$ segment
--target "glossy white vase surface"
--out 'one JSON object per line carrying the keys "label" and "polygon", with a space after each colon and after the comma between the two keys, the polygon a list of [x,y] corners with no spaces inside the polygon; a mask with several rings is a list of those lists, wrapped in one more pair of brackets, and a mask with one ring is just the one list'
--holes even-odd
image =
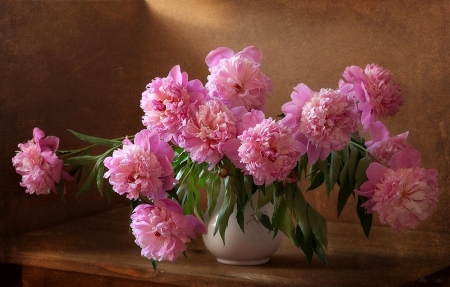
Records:
{"label": "glossy white vase surface", "polygon": [[[274,239],[273,232],[271,232],[260,223],[253,218],[253,209],[248,205],[244,213],[244,233],[239,226],[236,219],[236,206],[228,221],[228,226],[225,232],[225,246],[219,232],[213,235],[217,221],[218,215],[224,194],[223,185],[222,185],[216,208],[213,212],[211,218],[205,222],[207,227],[207,233],[203,235],[203,240],[207,249],[215,256],[220,263],[235,265],[257,265],[266,263],[279,247],[284,236],[280,231]],[[259,210],[272,218],[273,210],[273,206],[270,202]],[[256,204],[256,193],[252,201]]]}

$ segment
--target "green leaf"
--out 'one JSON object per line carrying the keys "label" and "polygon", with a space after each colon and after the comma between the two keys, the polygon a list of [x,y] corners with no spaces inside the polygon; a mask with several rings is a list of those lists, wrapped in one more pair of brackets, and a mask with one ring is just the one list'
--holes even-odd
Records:
{"label": "green leaf", "polygon": [[370,228],[371,230],[373,214],[370,214],[366,212],[365,208],[360,205],[364,203],[363,200],[364,199],[360,196],[358,196],[357,210],[357,214],[359,218],[360,222],[360,223],[367,238],[369,238]]}
{"label": "green leaf", "polygon": [[91,136],[79,133],[69,129],[67,130],[70,132],[80,139],[87,142],[103,146],[108,147],[117,147],[121,145],[122,144],[121,141],[115,140],[104,139],[102,138]]}
{"label": "green leaf", "polygon": [[205,188],[207,195],[207,211],[210,218],[217,204],[217,200],[220,192],[221,186],[221,181],[219,177],[211,174],[209,174],[205,182]]}
{"label": "green leaf", "polygon": [[83,173],[83,169],[84,171],[85,166],[78,166],[80,167],[75,183],[78,184],[81,180]]}
{"label": "green leaf", "polygon": [[286,185],[286,202],[292,202],[292,213],[297,223],[300,227],[305,238],[308,238],[311,231],[311,225],[309,224],[308,213],[308,204],[305,199],[300,189],[297,185]]}
{"label": "green leaf", "polygon": [[201,199],[200,193],[198,189],[196,189],[194,190],[195,200],[196,208],[198,212],[197,213],[199,217],[200,217],[203,222],[204,220],[202,209],[200,203],[200,197]]}
{"label": "green leaf", "polygon": [[317,240],[319,244],[325,246],[326,248],[328,244],[327,233],[327,227],[325,218],[315,210],[312,206],[308,204],[307,212],[308,216],[308,217],[312,231]]}
{"label": "green leaf", "polygon": [[354,147],[350,145],[350,157],[348,163],[348,175],[350,184],[350,188],[353,190],[355,186],[355,177],[356,169],[358,162],[358,158],[359,154],[358,150]]}
{"label": "green leaf", "polygon": [[179,183],[177,189],[176,194],[179,199],[184,200],[185,195],[187,192],[187,184],[186,182],[182,182],[180,185]]}
{"label": "green leaf", "polygon": [[72,157],[68,159],[66,159],[64,160],[65,164],[72,165],[86,165],[91,164],[97,161],[101,156],[83,155],[81,156]]}
{"label": "green leaf", "polygon": [[353,192],[353,190],[350,185],[350,182],[348,178],[348,171],[349,163],[347,162],[342,170],[341,174],[340,175],[340,189],[338,194],[337,207],[337,216],[339,217],[342,211],[346,204],[348,199]]}
{"label": "green leaf", "polygon": [[274,185],[276,190],[275,197],[279,197],[284,195],[285,193],[285,189],[282,182],[273,182]]}
{"label": "green leaf", "polygon": [[327,160],[323,160],[323,161],[319,159],[316,163],[316,164],[318,167],[322,172],[326,190],[328,197],[330,196],[332,188],[330,180],[330,172]]}
{"label": "green leaf", "polygon": [[154,270],[155,272],[157,268],[157,261],[151,258],[150,260]]}
{"label": "green leaf", "polygon": [[302,173],[304,173],[304,179],[308,178],[307,177],[308,163],[308,157],[306,152],[300,159],[298,163],[298,171],[299,179],[302,178]]}
{"label": "green leaf", "polygon": [[319,258],[323,263],[326,266],[328,266],[328,261],[325,253],[323,249],[321,243],[320,245],[320,240],[318,243],[318,239],[314,236],[314,237],[312,241],[312,246],[314,251]]}
{"label": "green leaf", "polygon": [[319,171],[314,177],[310,186],[311,187],[308,187],[307,191],[313,190],[321,186],[324,182],[324,173],[321,171]]}
{"label": "green leaf", "polygon": [[265,187],[265,193],[261,192],[258,194],[258,198],[257,209],[259,209],[266,205],[267,204],[272,200],[275,190],[274,186],[275,185],[271,184]]}
{"label": "green leaf", "polygon": [[249,199],[250,205],[253,210],[254,208],[252,197],[252,195],[253,179],[251,176],[247,175],[245,175],[243,181],[243,187],[247,196]]}
{"label": "green leaf", "polygon": [[[244,212],[241,208],[237,208],[237,210],[236,219],[239,226],[242,231],[242,232],[246,232],[244,231],[245,223]],[[244,208],[245,210],[245,207]]]}
{"label": "green leaf", "polygon": [[367,179],[366,171],[372,160],[367,153],[366,156],[361,159],[358,163],[356,170],[355,179],[355,189],[358,190],[359,190],[361,185],[368,180]]}
{"label": "green leaf", "polygon": [[200,173],[198,175],[196,185],[197,188],[201,188],[205,186],[205,184],[207,177],[208,171],[204,169],[201,169]]}
{"label": "green leaf", "polygon": [[193,214],[195,209],[195,197],[193,192],[191,188],[187,188],[187,191],[186,191],[182,200],[182,204],[183,214],[187,215],[189,214]]}
{"label": "green leaf", "polygon": [[260,221],[262,225],[270,231],[274,230],[273,229],[272,224],[271,224],[269,216],[268,216],[265,214],[261,214]]}
{"label": "green leaf", "polygon": [[175,187],[168,191],[166,191],[169,196],[173,199],[180,203],[180,200],[177,194],[177,189],[178,189],[176,185]]}
{"label": "green leaf", "polygon": [[98,171],[97,174],[97,186],[100,193],[103,197],[103,189],[104,177],[103,179],[104,173],[104,165],[102,161],[99,165]]}
{"label": "green leaf", "polygon": [[89,190],[93,184],[95,180],[96,180],[100,165],[104,164],[103,163],[103,159],[104,158],[100,157],[94,166],[85,183],[79,191],[76,196],[77,197]]}
{"label": "green leaf", "polygon": [[330,171],[329,176],[330,185],[331,189],[333,189],[339,177],[339,173],[341,168],[341,162],[340,158],[339,153],[335,152],[332,152],[331,155]]}
{"label": "green leaf", "polygon": [[228,221],[234,209],[236,201],[236,198],[234,192],[229,189],[227,182],[227,178],[224,180],[225,184],[225,192],[223,202],[218,214],[217,220],[214,232],[214,236],[218,230],[223,241],[224,246],[225,244],[225,231],[228,225]]}
{"label": "green leaf", "polygon": [[304,253],[307,259],[309,266],[311,263],[312,257],[314,253],[313,247],[312,246],[312,242],[313,234],[311,233],[307,236],[304,235],[299,225],[297,225],[296,230],[296,235],[297,241],[300,247]]}
{"label": "green leaf", "polygon": [[287,237],[291,239],[295,246],[298,246],[297,239],[295,235],[295,228],[292,219],[291,214],[284,198],[281,198],[278,207],[276,210],[277,214],[278,213],[276,225],[278,229],[284,233]]}

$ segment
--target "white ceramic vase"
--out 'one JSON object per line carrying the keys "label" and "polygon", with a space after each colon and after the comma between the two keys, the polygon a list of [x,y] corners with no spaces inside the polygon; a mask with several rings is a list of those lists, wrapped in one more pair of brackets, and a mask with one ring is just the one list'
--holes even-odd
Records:
{"label": "white ceramic vase", "polygon": [[[243,233],[236,219],[236,206],[228,221],[228,226],[225,232],[225,246],[218,231],[214,237],[213,235],[217,220],[218,215],[224,194],[224,188],[222,184],[216,207],[212,214],[211,218],[206,223],[207,229],[207,233],[203,235],[203,240],[207,249],[216,257],[218,262],[231,265],[257,265],[267,263],[272,255],[276,252],[280,245],[283,237],[282,233],[278,232],[277,236],[273,239],[273,232],[269,232],[261,223],[257,222],[252,218],[253,212],[252,208],[248,205],[244,213],[244,229],[245,233]],[[271,218],[273,213],[273,205],[270,203],[259,209]],[[253,198],[255,205],[257,198]]]}

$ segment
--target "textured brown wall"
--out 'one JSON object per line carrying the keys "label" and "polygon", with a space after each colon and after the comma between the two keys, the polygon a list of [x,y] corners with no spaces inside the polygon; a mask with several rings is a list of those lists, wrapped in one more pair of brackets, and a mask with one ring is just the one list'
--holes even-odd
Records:
{"label": "textured brown wall", "polygon": [[[350,1],[271,1],[209,1],[205,0],[177,1],[154,0],[146,2],[136,1],[0,2],[0,80],[0,108],[2,141],[0,146],[2,223],[0,234],[11,234],[110,208],[95,191],[80,199],[74,199],[70,189],[68,204],[62,204],[57,196],[29,196],[17,185],[20,179],[14,172],[10,162],[17,144],[31,138],[31,129],[39,125],[46,133],[60,136],[65,149],[82,145],[67,133],[66,128],[107,137],[132,134],[141,129],[139,101],[146,84],[155,76],[165,76],[173,65],[178,64],[193,77],[206,82],[207,68],[203,59],[209,51],[219,46],[227,46],[237,51],[249,45],[257,45],[264,52],[263,71],[274,80],[275,90],[268,102],[268,116],[279,115],[281,105],[288,100],[293,87],[302,81],[317,91],[322,87],[335,87],[345,67],[352,64],[363,66],[369,63],[377,63],[391,70],[402,87],[405,103],[397,117],[385,121],[393,135],[410,130],[409,141],[422,151],[424,166],[439,170],[440,198],[439,206],[419,229],[450,232],[450,205],[448,192],[449,142],[449,80],[450,8],[448,0],[422,1]],[[335,194],[328,200],[320,190],[308,194],[309,199],[331,220],[336,219]],[[354,206],[350,203],[338,220],[356,222]],[[112,206],[126,203],[123,198],[115,197]]]}

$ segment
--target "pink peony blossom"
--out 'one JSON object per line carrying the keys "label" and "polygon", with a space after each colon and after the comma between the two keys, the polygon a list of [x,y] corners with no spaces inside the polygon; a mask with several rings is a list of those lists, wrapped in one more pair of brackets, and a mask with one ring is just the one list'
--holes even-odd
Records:
{"label": "pink peony blossom", "polygon": [[411,147],[407,140],[408,132],[403,133],[394,137],[390,137],[387,128],[381,122],[377,121],[378,122],[373,122],[368,125],[372,140],[366,142],[365,144],[369,152],[373,155],[383,164],[389,167],[393,155],[406,148]]}
{"label": "pink peony blossom", "polygon": [[327,89],[323,89],[319,92],[314,92],[304,84],[299,84],[291,95],[292,101],[283,105],[282,109],[286,116],[283,122],[290,127],[297,124],[302,135],[300,140],[307,148],[308,158],[313,165],[319,158],[323,160],[332,152],[343,149],[350,139],[352,133],[357,130],[357,122],[359,114],[356,109],[353,96],[350,85],[345,85],[338,90]]}
{"label": "pink peony blossom", "polygon": [[176,140],[180,131],[186,124],[189,114],[190,107],[197,106],[202,103],[207,95],[207,91],[199,80],[193,80],[188,82],[188,74],[185,72],[181,73],[179,65],[172,68],[169,74],[166,78],[155,78],[151,83],[147,85],[147,89],[142,95],[140,105],[145,113],[143,117],[143,124],[151,131],[155,131],[159,133],[161,138],[165,141]]}
{"label": "pink peony blossom", "polygon": [[285,179],[296,165],[299,158],[305,152],[305,148],[296,139],[292,129],[270,118],[265,119],[259,115],[263,112],[254,111],[245,115],[248,120],[243,122],[250,126],[235,140],[231,140],[225,147],[225,152],[232,162],[238,167],[244,170],[245,173],[253,176],[254,181],[256,185],[269,184],[276,180],[280,181]]}
{"label": "pink peony blossom", "polygon": [[260,71],[260,66],[263,56],[261,51],[256,47],[250,46],[235,54],[231,49],[225,47],[221,47],[210,52],[207,56],[205,60],[209,68],[210,73],[206,87],[209,91],[209,97],[222,100],[231,110],[233,107],[243,106],[249,111],[253,109],[264,110],[265,99],[273,89],[272,81]]}
{"label": "pink peony blossom", "polygon": [[63,160],[59,159],[55,153],[57,151],[59,143],[59,138],[54,136],[47,136],[46,138],[43,131],[36,127],[33,131],[33,140],[17,145],[20,149],[12,159],[12,162],[18,174],[22,175],[22,180],[20,184],[22,187],[26,187],[26,193],[33,194],[49,194],[51,190],[57,193],[55,183],[60,183],[61,177],[65,180],[70,180],[71,178],[69,174],[63,170]]}
{"label": "pink peony blossom", "polygon": [[362,111],[361,121],[365,129],[367,128],[368,124],[382,117],[393,116],[399,111],[400,107],[403,103],[400,86],[396,83],[392,81],[392,76],[391,72],[375,64],[371,64],[366,66],[365,70],[357,66],[347,67],[343,74],[344,78],[350,83],[353,84],[355,95],[359,101],[358,105],[358,109]]}
{"label": "pink peony blossom", "polygon": [[174,152],[168,144],[160,139],[157,133],[146,130],[142,130],[134,136],[134,145],[128,138],[123,141],[123,148],[114,150],[113,155],[104,159],[104,164],[109,170],[104,174],[104,178],[109,178],[109,182],[113,186],[113,190],[122,195],[126,193],[126,197],[130,199],[138,199],[140,193],[150,198],[165,198],[165,191],[171,189],[176,181],[174,175],[171,163],[174,157]]}
{"label": "pink peony blossom", "polygon": [[236,129],[235,124],[236,120],[231,111],[219,100],[209,100],[192,111],[191,119],[183,131],[179,142],[180,146],[190,153],[190,157],[195,161],[199,163],[206,162],[210,164],[210,170],[224,157],[224,153],[222,149],[224,143],[228,140],[236,137]]}
{"label": "pink peony blossom", "polygon": [[354,190],[358,194],[369,199],[362,205],[370,213],[378,212],[380,221],[391,225],[392,230],[398,232],[406,228],[416,228],[420,220],[427,218],[431,208],[435,207],[438,201],[438,193],[437,172],[434,168],[428,170],[420,167],[421,161],[421,156],[418,150],[410,148],[406,148],[392,156],[390,169],[377,162],[371,163],[366,172],[368,180],[360,186],[360,190]]}
{"label": "pink peony blossom", "polygon": [[140,204],[135,208],[131,217],[132,221],[131,226],[133,235],[136,237],[135,243],[142,248],[141,255],[147,258],[159,261],[165,260],[175,261],[181,253],[186,250],[186,244],[196,237],[196,233],[201,234],[206,233],[205,227],[194,215],[183,215],[181,206],[177,202],[167,199],[154,199],[154,205],[146,204]]}

